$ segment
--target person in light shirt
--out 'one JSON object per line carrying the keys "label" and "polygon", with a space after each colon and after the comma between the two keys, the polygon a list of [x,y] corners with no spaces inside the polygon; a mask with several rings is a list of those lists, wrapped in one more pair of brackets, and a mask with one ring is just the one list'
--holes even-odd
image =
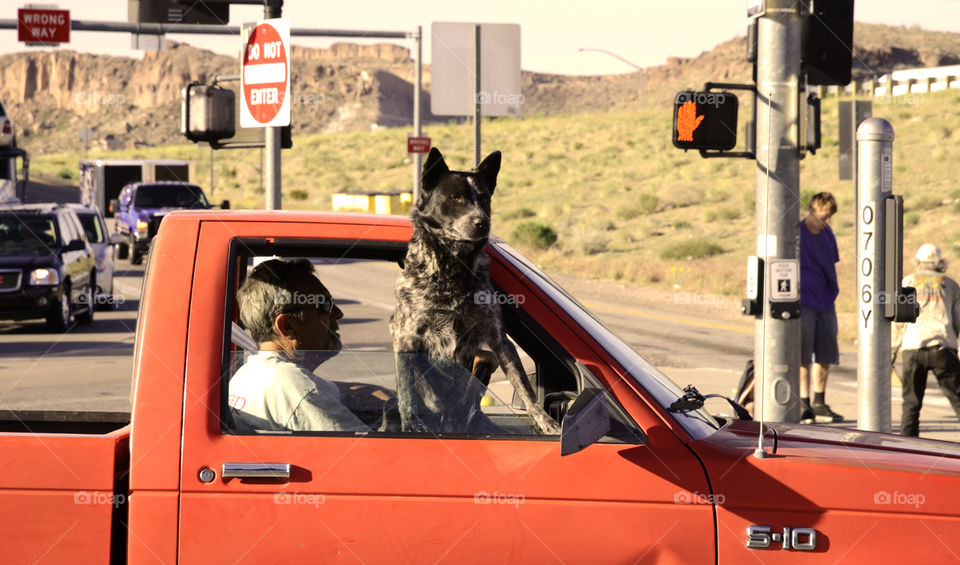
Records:
{"label": "person in light shirt", "polygon": [[259,346],[259,352],[249,358],[231,379],[229,386],[229,403],[235,426],[238,430],[275,431],[368,431],[368,427],[341,403],[339,389],[334,383],[314,374],[314,369],[341,350],[338,321],[343,315],[330,293],[314,274],[313,266],[306,258],[289,261],[271,259],[256,266],[238,291],[240,318]]}

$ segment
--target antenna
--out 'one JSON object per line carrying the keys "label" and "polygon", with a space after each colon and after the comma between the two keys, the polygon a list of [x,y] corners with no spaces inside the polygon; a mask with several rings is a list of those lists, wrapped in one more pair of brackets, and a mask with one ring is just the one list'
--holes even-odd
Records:
{"label": "antenna", "polygon": [[[768,132],[766,150],[766,161],[765,166],[766,172],[764,234],[763,240],[764,262],[764,268],[768,265],[769,249],[769,235],[768,231],[770,199],[769,185],[770,174],[771,133],[772,99],[773,94],[771,90],[767,97],[768,115],[767,120]],[[766,380],[766,351],[764,348],[763,353],[764,358],[761,363],[759,392],[760,396],[760,429],[757,448],[753,455],[758,458],[766,458],[767,454],[763,445],[764,425],[764,413],[765,395],[764,384]],[[766,335],[766,324],[768,316],[764,314],[762,318],[762,333]],[[767,305],[761,305],[761,310]]]}

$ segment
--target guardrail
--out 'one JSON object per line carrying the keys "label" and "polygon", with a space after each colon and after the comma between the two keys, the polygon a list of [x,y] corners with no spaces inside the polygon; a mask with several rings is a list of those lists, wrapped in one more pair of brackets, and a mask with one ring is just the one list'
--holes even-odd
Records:
{"label": "guardrail", "polygon": [[960,89],[960,65],[938,67],[898,70],[876,78],[860,81],[853,81],[845,87],[829,86],[818,86],[817,91],[820,98],[835,96],[847,97],[854,96],[872,96],[876,98],[907,96],[913,94],[925,94],[950,89]]}

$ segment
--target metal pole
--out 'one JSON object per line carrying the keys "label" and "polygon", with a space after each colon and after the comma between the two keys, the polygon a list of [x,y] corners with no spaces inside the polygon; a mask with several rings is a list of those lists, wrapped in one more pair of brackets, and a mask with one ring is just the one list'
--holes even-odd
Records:
{"label": "metal pole", "polygon": [[475,93],[474,100],[475,104],[474,125],[474,144],[475,166],[479,166],[481,159],[481,113],[482,109],[481,98],[481,24],[475,25]]}
{"label": "metal pole", "polygon": [[215,179],[214,174],[214,150],[211,144],[209,152],[210,154],[210,163],[209,168],[210,182],[209,186],[211,198],[214,193],[214,183]]}
{"label": "metal pole", "polygon": [[[770,259],[797,259],[799,204],[798,114],[800,57],[800,17],[794,0],[767,0],[765,13],[758,21],[756,152],[756,204],[758,243],[757,255],[765,258],[765,285],[771,282]],[[757,367],[761,370],[764,420],[797,422],[801,413],[797,390],[800,356],[800,319],[783,319],[772,315],[768,291],[763,304],[763,319],[756,321],[755,355]]]}
{"label": "metal pole", "polygon": [[[281,127],[267,127],[265,133],[264,143],[265,149],[266,210],[278,210],[282,209],[281,136]],[[264,5],[264,19],[281,18],[282,0],[267,1]]]}
{"label": "metal pole", "polygon": [[858,160],[857,191],[859,204],[857,220],[859,261],[858,266],[858,367],[858,429],[888,433],[891,429],[891,322],[884,316],[884,301],[880,298],[897,299],[892,294],[897,290],[885,288],[884,274],[886,267],[884,243],[892,234],[886,234],[886,198],[892,195],[892,162],[894,131],[889,121],[878,118],[868,118],[857,129]]}
{"label": "metal pole", "polygon": [[[421,123],[422,62],[422,26],[418,26],[415,40],[416,42],[416,55],[415,72],[413,110],[414,136],[419,138],[422,134]],[[423,158],[422,153],[415,153],[413,162],[414,166],[413,175],[413,203],[417,203],[421,187],[421,174]]]}

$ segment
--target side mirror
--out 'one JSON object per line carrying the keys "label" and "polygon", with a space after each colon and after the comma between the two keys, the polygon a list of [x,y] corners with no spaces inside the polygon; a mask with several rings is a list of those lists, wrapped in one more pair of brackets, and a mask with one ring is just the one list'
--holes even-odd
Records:
{"label": "side mirror", "polygon": [[119,203],[118,199],[111,199],[109,202],[108,211],[111,213],[115,214],[120,211],[119,210]]}
{"label": "side mirror", "polygon": [[561,456],[569,455],[580,451],[598,440],[610,431],[610,417],[606,401],[603,392],[596,388],[587,388],[582,391],[567,412],[561,424]]}
{"label": "side mirror", "polygon": [[223,200],[220,207],[225,210],[230,209],[230,201],[228,200]]}
{"label": "side mirror", "polygon": [[86,249],[86,245],[83,241],[79,239],[75,239],[66,245],[63,249],[64,252],[81,251]]}

